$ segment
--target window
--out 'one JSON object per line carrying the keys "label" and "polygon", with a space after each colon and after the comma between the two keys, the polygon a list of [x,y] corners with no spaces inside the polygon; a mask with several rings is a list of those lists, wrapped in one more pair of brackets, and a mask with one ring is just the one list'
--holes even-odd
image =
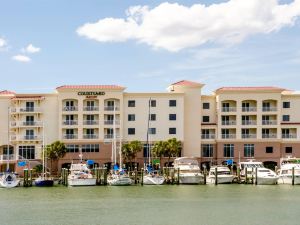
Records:
{"label": "window", "polygon": [[82,152],[99,152],[99,144],[83,144],[82,147]]}
{"label": "window", "polygon": [[286,147],[285,149],[285,153],[291,154],[293,149],[291,148],[293,147]]}
{"label": "window", "polygon": [[33,112],[34,110],[34,102],[26,102],[26,111],[29,112]]}
{"label": "window", "polygon": [[33,130],[29,129],[31,130],[26,130],[26,132],[25,139],[28,140],[34,139],[35,135],[34,137],[34,130]]}
{"label": "window", "polygon": [[254,157],[254,144],[244,144],[244,157]]}
{"label": "window", "polygon": [[128,128],[128,135],[135,135],[135,128]]}
{"label": "window", "polygon": [[143,147],[143,157],[147,157],[148,159],[149,155],[149,149],[150,151],[153,147],[153,144],[144,144]]}
{"label": "window", "polygon": [[169,120],[176,120],[176,114],[169,114]]}
{"label": "window", "polygon": [[203,123],[208,122],[210,121],[210,120],[209,116],[203,116],[202,118],[202,122],[205,122]]}
{"label": "window", "polygon": [[283,115],[282,120],[285,121],[290,121],[290,116],[288,115]]}
{"label": "window", "polygon": [[203,109],[210,109],[210,103],[205,103],[207,102],[203,103]]}
{"label": "window", "polygon": [[19,146],[19,156],[21,156],[21,158],[30,159],[35,159],[35,146]]}
{"label": "window", "polygon": [[156,100],[150,100],[150,106],[152,107],[156,107]]}
{"label": "window", "polygon": [[156,121],[156,114],[150,114],[149,116],[149,120],[152,121]]}
{"label": "window", "polygon": [[202,157],[213,157],[213,145],[211,144],[202,144]]}
{"label": "window", "polygon": [[172,107],[176,107],[176,100],[169,100],[169,106]]}
{"label": "window", "polygon": [[283,108],[290,108],[290,102],[283,102]]}
{"label": "window", "polygon": [[128,103],[128,107],[135,107],[135,100],[129,100]]}
{"label": "window", "polygon": [[156,128],[149,128],[149,134],[156,134]]}
{"label": "window", "polygon": [[224,144],[224,157],[234,157],[234,144]]}
{"label": "window", "polygon": [[79,145],[71,144],[67,145],[66,146],[67,152],[72,153],[80,152],[79,151]]}
{"label": "window", "polygon": [[135,114],[128,114],[128,121],[135,121]]}
{"label": "window", "polygon": [[169,128],[169,134],[176,134],[176,128]]}
{"label": "window", "polygon": [[273,147],[266,147],[266,153],[273,153]]}
{"label": "window", "polygon": [[[11,145],[9,148],[9,154],[12,155],[14,154],[14,149]],[[3,149],[3,155],[7,155],[8,154],[7,151],[7,146],[4,146]]]}

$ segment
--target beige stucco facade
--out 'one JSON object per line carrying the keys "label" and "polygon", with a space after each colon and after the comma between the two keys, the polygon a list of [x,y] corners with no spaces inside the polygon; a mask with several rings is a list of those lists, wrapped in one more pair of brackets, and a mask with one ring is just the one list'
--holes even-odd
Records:
{"label": "beige stucco facade", "polygon": [[[80,152],[84,155],[84,159],[92,159],[100,165],[111,161],[111,144],[114,137],[121,142],[136,140],[146,143],[147,139],[151,143],[172,138],[176,138],[182,142],[182,156],[195,156],[203,163],[220,163],[228,159],[233,159],[237,162],[251,158],[278,163],[280,158],[290,155],[300,157],[300,93],[273,87],[232,87],[220,88],[210,95],[202,95],[203,84],[187,81],[180,81],[169,86],[166,92],[156,93],[126,93],[124,87],[113,85],[80,85],[58,87],[54,93],[48,94],[19,94],[8,91],[0,91],[0,162],[3,166],[8,160],[12,165],[21,160],[29,160],[33,162],[40,159],[42,146],[59,140],[65,143],[69,151],[59,165],[77,160]],[[8,143],[11,147],[10,158],[6,156]],[[139,162],[143,164],[143,153],[139,153],[138,158]],[[151,114],[149,124],[147,117]],[[148,127],[151,131],[147,137]]]}

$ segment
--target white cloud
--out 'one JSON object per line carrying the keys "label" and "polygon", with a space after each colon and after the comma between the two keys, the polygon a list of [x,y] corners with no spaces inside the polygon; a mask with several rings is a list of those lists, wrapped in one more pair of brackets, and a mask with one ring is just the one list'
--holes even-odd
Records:
{"label": "white cloud", "polygon": [[195,4],[189,7],[174,3],[163,3],[151,9],[147,6],[138,6],[130,7],[126,12],[126,18],[105,18],[93,23],[86,23],[77,29],[78,35],[101,42],[123,42],[129,40],[136,40],[139,42],[145,43],[155,48],[162,48],[171,51],[178,51],[182,49],[194,47],[207,43],[217,43],[234,44],[239,43],[249,36],[261,33],[266,34],[277,31],[286,26],[293,26],[296,20],[300,15],[300,0],[295,0],[288,4],[280,4],[278,0],[231,0],[224,3],[214,4],[207,6],[200,4]]}
{"label": "white cloud", "polygon": [[0,49],[6,46],[7,44],[6,40],[2,38],[0,38]]}
{"label": "white cloud", "polygon": [[29,56],[21,55],[16,55],[12,57],[13,60],[26,63],[31,61],[31,58],[27,57]]}
{"label": "white cloud", "polygon": [[40,52],[41,49],[32,45],[33,44],[29,44],[27,47],[22,49],[22,52],[25,53],[31,53],[31,54]]}

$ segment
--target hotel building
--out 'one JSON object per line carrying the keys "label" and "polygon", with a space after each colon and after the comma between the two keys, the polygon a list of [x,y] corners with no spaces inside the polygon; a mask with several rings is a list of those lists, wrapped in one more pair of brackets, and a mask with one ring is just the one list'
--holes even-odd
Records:
{"label": "hotel building", "polygon": [[[210,95],[202,95],[201,91],[204,85],[199,83],[184,80],[170,85],[167,92],[157,93],[131,93],[125,92],[125,88],[117,85],[75,85],[58,87],[54,93],[48,94],[19,94],[9,91],[0,91],[0,157],[1,171],[5,170],[5,165],[8,161],[17,171],[17,162],[27,160],[33,165],[41,160],[41,151],[43,143],[48,144],[58,140],[63,142],[67,147],[68,151],[64,158],[59,160],[58,169],[78,159],[81,152],[84,159],[91,159],[100,166],[111,162],[112,142],[114,136],[121,142],[141,140],[145,145],[147,138],[149,107],[150,102],[149,142],[153,143],[171,138],[176,138],[182,142],[183,149],[181,155],[197,157],[201,164],[220,163],[232,158],[236,163],[253,158],[271,165],[277,165],[281,157],[291,156],[300,157],[300,93],[276,87],[226,87],[220,88]],[[140,165],[144,162],[145,152],[140,152],[137,159]]]}

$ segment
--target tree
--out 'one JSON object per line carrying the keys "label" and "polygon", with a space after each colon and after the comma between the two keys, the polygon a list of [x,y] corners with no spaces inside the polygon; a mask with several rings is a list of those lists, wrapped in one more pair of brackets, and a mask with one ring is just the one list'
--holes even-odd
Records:
{"label": "tree", "polygon": [[123,144],[122,149],[122,155],[125,161],[129,161],[130,163],[131,166],[132,164],[132,159],[133,161],[136,157],[137,153],[143,149],[143,146],[141,142],[136,140],[125,144]]}
{"label": "tree", "polygon": [[167,149],[166,147],[166,153],[165,151],[167,158],[168,156],[168,164],[169,166],[170,158],[173,157],[178,157],[180,155],[182,147],[181,142],[182,141],[178,141],[176,138],[172,138],[168,140],[167,139],[166,145]]}
{"label": "tree", "polygon": [[59,141],[56,141],[51,144],[46,146],[45,154],[47,159],[50,159],[50,168],[52,172],[52,162],[54,161],[58,161],[59,159],[64,157],[67,151],[65,144]]}
{"label": "tree", "polygon": [[167,144],[168,143],[164,141],[160,141],[155,143],[152,149],[152,155],[153,153],[154,157],[156,157],[160,159],[160,168],[162,167],[161,165],[161,161],[162,157],[166,154]]}

